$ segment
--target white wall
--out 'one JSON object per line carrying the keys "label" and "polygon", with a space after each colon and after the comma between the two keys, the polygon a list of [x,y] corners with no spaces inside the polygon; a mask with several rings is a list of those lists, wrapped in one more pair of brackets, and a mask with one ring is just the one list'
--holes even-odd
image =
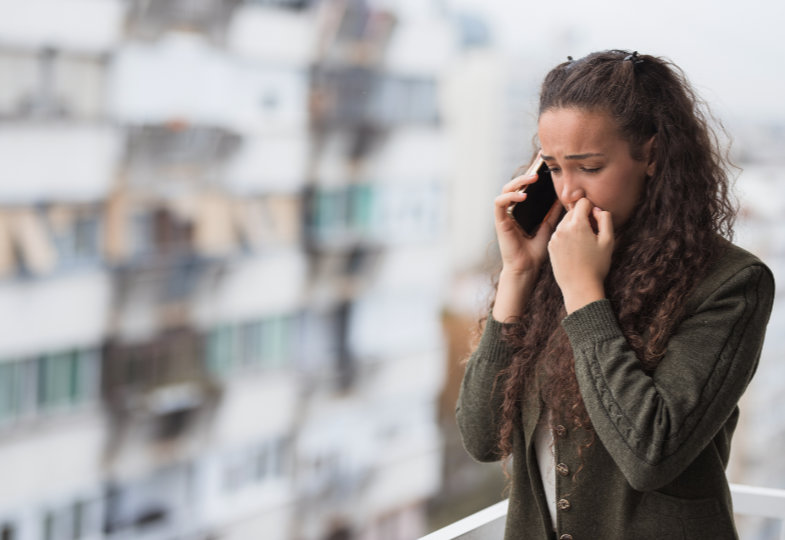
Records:
{"label": "white wall", "polygon": [[418,17],[413,20],[407,20],[396,28],[390,41],[383,66],[392,72],[403,74],[422,75],[430,78],[436,73],[440,72],[451,59],[455,38],[454,31],[447,20],[427,17]]}
{"label": "white wall", "polygon": [[0,357],[31,354],[82,346],[93,347],[102,342],[106,334],[111,294],[109,276],[101,270],[53,277],[35,282],[17,281],[0,281],[0,329]]}
{"label": "white wall", "polygon": [[[443,95],[445,128],[449,146],[448,176],[450,180],[449,199],[445,205],[451,210],[448,217],[449,257],[451,267],[459,272],[472,270],[487,260],[488,247],[495,239],[493,228],[493,200],[514,171],[501,171],[504,146],[505,103],[504,96],[506,81],[504,71],[507,67],[496,53],[478,51],[467,55],[461,62],[453,65],[445,78]],[[521,133],[521,137],[530,137],[530,134]],[[521,145],[526,146],[529,142],[521,140]]]}
{"label": "white wall", "polygon": [[383,143],[377,147],[371,160],[366,174],[372,181],[387,183],[408,182],[421,179],[431,180],[443,178],[449,160],[454,158],[448,151],[445,134],[441,128],[435,128],[427,126],[407,126],[394,130],[383,139]]}
{"label": "white wall", "polygon": [[291,250],[244,260],[239,259],[229,268],[217,284],[206,284],[200,287],[195,300],[195,322],[199,328],[211,328],[218,324],[246,320],[295,311],[301,307],[304,301],[307,275],[306,259],[302,252]]}
{"label": "white wall", "polygon": [[84,414],[76,417],[54,419],[50,425],[42,420],[35,432],[18,432],[12,437],[6,437],[0,444],[0,508],[5,509],[38,504],[68,497],[75,493],[101,484],[102,458],[106,435],[101,417],[96,414]]}
{"label": "white wall", "polygon": [[120,0],[0,0],[0,43],[33,48],[50,47],[64,48],[74,51],[87,51],[91,52],[107,50],[119,40],[122,30],[125,3]]}
{"label": "white wall", "polygon": [[307,72],[294,66],[273,67],[240,60],[211,45],[204,39],[193,35],[170,33],[154,44],[128,43],[118,49],[111,70],[110,109],[114,118],[129,123],[163,123],[174,120],[197,124],[217,125],[247,133],[277,133],[288,130],[301,130],[307,127]]}
{"label": "white wall", "polygon": [[224,449],[241,446],[250,441],[286,435],[296,419],[299,388],[295,373],[271,373],[236,377],[228,384],[222,400],[216,413],[211,436],[211,446],[217,449]]}
{"label": "white wall", "polygon": [[291,538],[290,532],[293,510],[287,507],[278,507],[273,510],[262,512],[257,511],[251,516],[247,516],[232,523],[228,523],[225,528],[220,528],[220,539],[225,540],[246,540],[256,538],[263,538],[267,540],[287,540]]}
{"label": "white wall", "polygon": [[280,63],[292,66],[306,66],[312,58],[315,50],[316,30],[313,20],[300,13],[291,13],[283,10],[250,5],[235,8],[227,34],[227,45],[229,49],[239,55],[274,64]]}
{"label": "white wall", "polygon": [[242,195],[255,195],[266,192],[281,193],[299,193],[306,185],[306,169],[309,147],[308,133],[304,131],[300,133],[244,137],[241,147],[232,159],[228,162],[223,175],[225,184],[232,192]]}
{"label": "white wall", "polygon": [[112,185],[121,147],[122,138],[119,131],[112,126],[51,123],[25,123],[16,124],[0,123],[0,199],[6,204],[22,204],[43,201],[91,201],[103,199]]}

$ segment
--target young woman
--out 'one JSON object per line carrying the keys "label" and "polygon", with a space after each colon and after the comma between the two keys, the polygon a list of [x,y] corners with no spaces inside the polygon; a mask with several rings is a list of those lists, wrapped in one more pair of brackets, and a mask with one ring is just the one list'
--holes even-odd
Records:
{"label": "young woman", "polygon": [[514,178],[495,201],[495,222],[502,263],[494,299],[480,342],[467,364],[456,413],[466,450],[477,460],[511,462],[509,507],[506,539],[612,540],[620,538],[710,540],[737,538],[725,469],[738,413],[737,403],[756,369],[775,292],[772,274],[760,260],[729,242],[734,218],[725,161],[699,102],[678,68],[660,58],[623,51],[604,51],[558,65],[546,77],[541,89],[538,130],[541,152],[551,172],[559,200],[533,238],[527,238],[506,211],[509,205],[526,200],[519,188],[537,181],[536,175]]}

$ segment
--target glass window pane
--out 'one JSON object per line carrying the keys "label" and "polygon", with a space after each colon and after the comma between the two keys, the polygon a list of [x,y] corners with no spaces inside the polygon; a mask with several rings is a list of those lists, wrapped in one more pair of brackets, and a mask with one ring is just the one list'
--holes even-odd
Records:
{"label": "glass window pane", "polygon": [[87,377],[87,370],[81,358],[83,355],[77,349],[69,352],[44,355],[37,360],[38,377],[37,400],[38,406],[43,409],[59,407],[82,402],[86,399],[85,390],[85,377]]}
{"label": "glass window pane", "polygon": [[223,376],[229,373],[234,362],[235,356],[235,333],[233,328],[229,326],[215,328],[208,337],[207,358],[207,366],[209,371],[214,374],[219,376]]}
{"label": "glass window pane", "polygon": [[242,329],[242,352],[244,364],[248,365],[259,366],[262,362],[262,324],[258,320],[250,323],[245,324]]}
{"label": "glass window pane", "polygon": [[359,185],[354,187],[352,195],[352,225],[360,232],[366,232],[372,227],[372,200],[373,198],[372,187],[368,185]]}
{"label": "glass window pane", "polygon": [[264,324],[264,335],[265,355],[266,365],[270,367],[277,367],[283,364],[282,358],[285,353],[285,329],[284,327],[285,323],[283,317],[278,316],[267,319]]}
{"label": "glass window pane", "polygon": [[72,355],[68,353],[61,353],[51,356],[51,360],[53,368],[51,372],[53,377],[51,382],[52,388],[53,404],[57,406],[65,404],[69,401],[69,390],[71,379],[70,374],[70,370]]}
{"label": "glass window pane", "polygon": [[13,420],[20,413],[20,388],[21,384],[20,377],[20,367],[18,362],[9,362],[0,364],[0,425],[7,421]]}
{"label": "glass window pane", "polygon": [[38,360],[38,368],[37,372],[38,378],[37,393],[38,399],[37,401],[40,408],[45,408],[50,401],[48,381],[50,377],[49,373],[50,371],[49,361],[48,357],[40,357]]}
{"label": "glass window pane", "polygon": [[75,404],[85,401],[82,393],[82,385],[83,371],[80,359],[80,355],[78,351],[73,351],[64,358],[64,366],[67,370],[66,376],[68,377],[68,401]]}

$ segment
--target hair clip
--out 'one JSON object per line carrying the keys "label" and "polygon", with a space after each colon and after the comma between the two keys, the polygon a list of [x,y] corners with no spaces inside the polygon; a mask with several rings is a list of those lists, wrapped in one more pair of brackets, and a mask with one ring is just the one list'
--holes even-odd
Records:
{"label": "hair clip", "polygon": [[636,51],[635,50],[632,54],[628,55],[624,58],[624,61],[629,61],[633,63],[633,65],[638,65],[644,62],[644,59],[638,56],[638,52]]}

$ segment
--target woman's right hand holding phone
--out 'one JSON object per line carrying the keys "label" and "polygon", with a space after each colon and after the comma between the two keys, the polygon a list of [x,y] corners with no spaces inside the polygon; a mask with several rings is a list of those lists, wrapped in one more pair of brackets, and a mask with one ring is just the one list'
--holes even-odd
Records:
{"label": "woman's right hand holding phone", "polygon": [[526,194],[519,192],[523,187],[537,181],[537,173],[516,177],[504,186],[501,193],[494,201],[495,227],[502,260],[502,269],[493,310],[493,318],[501,322],[520,315],[531,291],[538,272],[547,255],[547,244],[558,222],[560,202],[556,201],[535,235],[530,238],[526,236],[521,228],[507,212],[509,205],[526,201]]}

